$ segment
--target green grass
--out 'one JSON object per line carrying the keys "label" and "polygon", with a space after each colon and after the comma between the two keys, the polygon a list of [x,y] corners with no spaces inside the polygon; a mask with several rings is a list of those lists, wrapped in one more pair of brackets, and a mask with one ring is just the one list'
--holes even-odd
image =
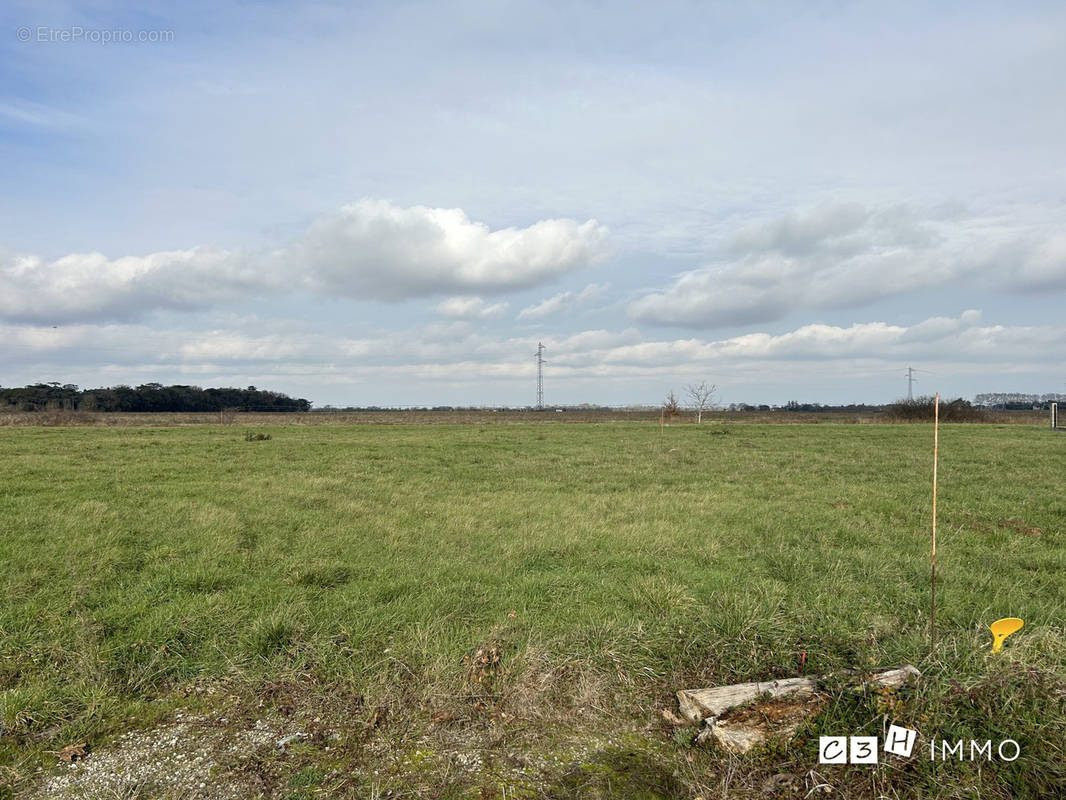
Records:
{"label": "green grass", "polygon": [[[226,428],[0,428],[0,561],[4,566],[0,637],[0,759],[18,779],[59,742],[100,740],[155,718],[195,682],[254,687],[290,679],[307,685],[310,705],[346,693],[366,706],[409,711],[409,726],[424,726],[432,707],[479,698],[519,719],[531,747],[538,727],[557,729],[575,708],[596,708],[604,726],[652,724],[676,688],[794,675],[802,651],[808,674],[910,662],[926,673],[918,688],[902,695],[891,719],[944,738],[1015,738],[1023,756],[1013,764],[931,766],[878,773],[884,790],[947,797],[968,781],[992,797],[1037,797],[1066,778],[1062,732],[1066,730],[1066,535],[1065,438],[1032,425],[942,426],[937,611],[940,645],[934,658],[928,652],[931,431],[928,425],[712,425],[668,427],[661,442],[657,425],[587,425],[271,427],[269,441],[246,441],[242,430]],[[879,699],[842,695],[814,726],[824,733],[879,733],[884,712]],[[646,733],[642,740],[686,787],[714,787],[671,734]],[[781,751],[744,761],[751,772],[817,768],[814,745],[803,737]],[[1027,620],[999,658],[989,656],[986,624],[1005,615]],[[472,682],[476,650],[497,647],[501,659]],[[582,796],[572,772],[559,778],[560,796]],[[313,763],[290,786],[309,792]],[[846,783],[862,770],[823,769]],[[700,751],[697,766],[722,757]]]}

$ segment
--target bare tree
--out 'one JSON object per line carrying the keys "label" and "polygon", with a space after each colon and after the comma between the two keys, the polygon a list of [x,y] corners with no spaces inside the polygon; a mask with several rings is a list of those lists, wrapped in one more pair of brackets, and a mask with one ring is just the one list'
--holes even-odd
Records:
{"label": "bare tree", "polygon": [[692,384],[685,387],[685,391],[691,403],[691,406],[697,415],[697,424],[702,423],[702,414],[708,408],[713,397],[716,391],[716,385],[709,385],[704,381],[697,384]]}

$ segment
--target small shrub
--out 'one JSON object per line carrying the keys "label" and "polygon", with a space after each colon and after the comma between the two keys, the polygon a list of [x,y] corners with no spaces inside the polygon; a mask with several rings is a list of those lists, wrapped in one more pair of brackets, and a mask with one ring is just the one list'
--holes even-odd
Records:
{"label": "small shrub", "polygon": [[[935,397],[923,397],[896,401],[885,408],[885,414],[890,420],[904,422],[930,422],[934,420],[935,410]],[[939,414],[941,421],[950,422],[993,422],[993,416],[986,410],[960,398],[949,400],[941,398]]]}
{"label": "small shrub", "polygon": [[672,418],[680,416],[681,410],[680,402],[671,390],[663,402],[663,412],[666,418]]}

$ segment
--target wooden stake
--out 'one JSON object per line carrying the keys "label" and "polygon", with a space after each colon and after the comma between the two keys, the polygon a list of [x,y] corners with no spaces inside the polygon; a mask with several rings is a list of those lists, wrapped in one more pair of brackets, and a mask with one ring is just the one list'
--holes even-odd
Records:
{"label": "wooden stake", "polygon": [[934,419],[934,453],[933,476],[932,511],[931,571],[930,622],[930,648],[931,656],[935,649],[935,588],[936,566],[936,536],[937,514],[937,484],[938,450],[939,398],[939,392],[935,396]]}

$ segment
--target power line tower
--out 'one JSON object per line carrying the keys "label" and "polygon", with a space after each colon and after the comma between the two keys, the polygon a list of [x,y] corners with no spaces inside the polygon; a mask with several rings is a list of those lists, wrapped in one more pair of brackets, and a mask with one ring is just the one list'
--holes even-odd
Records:
{"label": "power line tower", "polygon": [[908,400],[913,400],[913,384],[919,380],[915,375],[917,373],[921,373],[936,374],[928,370],[911,367],[907,367],[905,375],[908,383]]}
{"label": "power line tower", "polygon": [[545,348],[542,343],[538,343],[538,349],[536,353],[537,373],[537,395],[536,410],[543,410],[543,367],[544,363],[543,354]]}

